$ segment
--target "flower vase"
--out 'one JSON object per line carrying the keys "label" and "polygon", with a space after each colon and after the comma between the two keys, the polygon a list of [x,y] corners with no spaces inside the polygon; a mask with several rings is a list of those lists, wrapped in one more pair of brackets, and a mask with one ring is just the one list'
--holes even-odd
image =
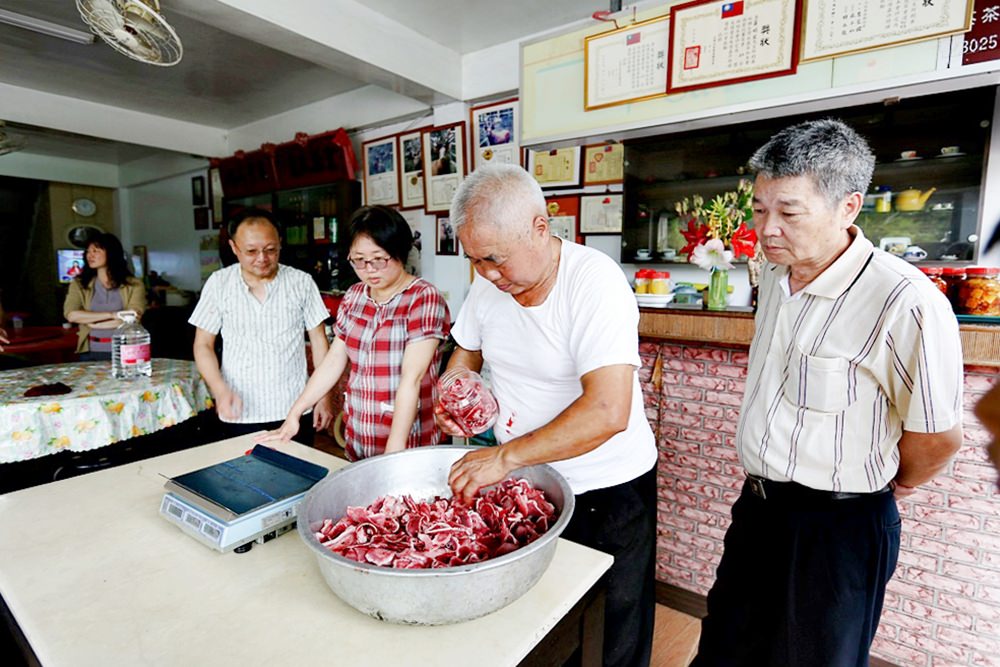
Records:
{"label": "flower vase", "polygon": [[728,285],[728,270],[724,269],[714,269],[711,273],[706,306],[708,310],[721,311],[727,309]]}

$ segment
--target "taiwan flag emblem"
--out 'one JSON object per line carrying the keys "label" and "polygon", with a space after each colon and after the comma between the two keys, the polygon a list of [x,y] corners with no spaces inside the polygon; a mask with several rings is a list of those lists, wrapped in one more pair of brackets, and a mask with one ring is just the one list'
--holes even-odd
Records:
{"label": "taiwan flag emblem", "polygon": [[641,36],[641,32],[636,32],[626,36],[626,45],[632,45],[640,43]]}
{"label": "taiwan flag emblem", "polygon": [[739,0],[734,2],[729,2],[722,5],[721,14],[722,19],[730,18],[739,16],[743,14],[744,4],[743,0]]}

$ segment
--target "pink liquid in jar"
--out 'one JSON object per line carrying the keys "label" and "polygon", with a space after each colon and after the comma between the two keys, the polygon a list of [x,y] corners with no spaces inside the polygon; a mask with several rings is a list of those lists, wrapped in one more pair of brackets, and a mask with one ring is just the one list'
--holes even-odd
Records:
{"label": "pink liquid in jar", "polygon": [[450,370],[440,377],[438,383],[439,401],[452,418],[466,433],[474,435],[484,432],[494,424],[498,416],[498,404],[479,374],[468,369],[459,367]]}

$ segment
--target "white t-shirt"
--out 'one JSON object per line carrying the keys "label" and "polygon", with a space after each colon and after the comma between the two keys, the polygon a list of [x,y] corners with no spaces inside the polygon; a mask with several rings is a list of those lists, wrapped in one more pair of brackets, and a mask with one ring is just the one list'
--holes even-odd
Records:
{"label": "white t-shirt", "polygon": [[[501,444],[549,423],[582,394],[581,376],[604,366],[628,364],[638,368],[638,307],[623,272],[609,257],[595,250],[564,240],[561,244],[561,258],[555,285],[543,304],[526,308],[477,274],[451,333],[459,345],[467,350],[480,350],[490,369],[493,390],[501,409],[493,432]],[[654,438],[644,412],[643,397],[637,376],[634,372],[629,427],[585,455],[551,463],[568,481],[575,494],[629,482],[649,470],[656,463],[657,453]]]}

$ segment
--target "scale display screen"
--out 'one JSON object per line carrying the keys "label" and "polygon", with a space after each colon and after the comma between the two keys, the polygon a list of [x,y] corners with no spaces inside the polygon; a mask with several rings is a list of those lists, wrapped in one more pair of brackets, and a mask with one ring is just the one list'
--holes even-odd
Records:
{"label": "scale display screen", "polygon": [[192,492],[217,504],[237,515],[243,515],[274,502],[305,492],[315,484],[315,479],[275,465],[254,456],[245,456],[173,478],[173,482]]}

